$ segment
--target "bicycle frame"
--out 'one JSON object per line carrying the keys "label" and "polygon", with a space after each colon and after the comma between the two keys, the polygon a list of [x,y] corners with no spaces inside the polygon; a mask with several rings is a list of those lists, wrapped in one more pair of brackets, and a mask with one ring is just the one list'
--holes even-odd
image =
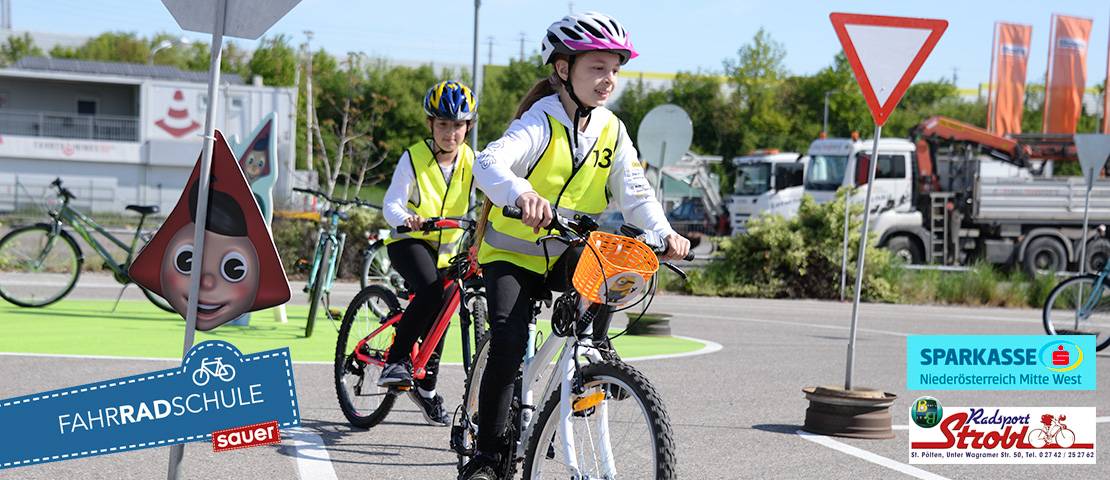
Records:
{"label": "bicycle frame", "polygon": [[[111,234],[89,217],[69,205],[69,199],[63,195],[63,203],[59,211],[50,213],[53,220],[54,235],[58,234],[64,224],[69,226],[104,259],[120,281],[124,283],[130,282],[130,278],[126,271],[126,267],[130,264],[133,259],[138,241],[141,236],[142,226],[146,216],[141,216],[130,246],[126,244]],[[108,250],[88,230],[87,226],[92,228],[127,253],[126,260],[122,263],[118,263]],[[83,257],[83,252],[79,252]]]}
{"label": "bicycle frame", "polygon": [[[336,276],[339,255],[345,245],[346,233],[338,233],[339,211],[332,211],[327,228],[322,227],[318,230],[319,234],[319,241],[315,253],[313,265],[309,277],[308,289],[322,288],[323,294],[328,294],[333,286]],[[327,269],[326,284],[322,286],[315,285],[315,279],[320,268],[325,265]],[[335,246],[327,259],[322,259],[325,242],[331,240]]]}
{"label": "bicycle frame", "polygon": [[[560,341],[547,340],[536,350],[537,329],[534,315],[528,326],[528,341],[525,358],[523,363],[521,408],[521,439],[528,439],[532,435],[536,418],[532,413],[559,389],[561,426],[558,430],[564,451],[572,453],[567,456],[569,469],[578,470],[571,424],[571,399],[574,377],[579,368],[578,357],[585,357],[591,364],[603,360],[600,352],[591,341],[592,325],[588,326],[579,339],[569,335]],[[596,434],[603,453],[607,478],[615,474],[607,429],[603,429]],[[539,403],[535,402],[536,385],[543,379],[547,379]],[[519,441],[513,457],[524,458],[526,442]],[[601,424],[607,426],[607,405],[604,401],[600,405]],[[579,311],[584,314],[592,305],[588,300],[579,299]],[[554,358],[555,366],[550,373],[544,374]]]}
{"label": "bicycle frame", "polygon": [[[413,365],[413,378],[423,379],[428,374],[425,367],[439,342],[445,334],[450,321],[451,315],[461,302],[461,290],[455,281],[445,280],[448,296],[432,327],[430,336],[426,337],[423,343],[429,347],[421,349],[415,343],[411,357]],[[360,361],[380,367],[385,367],[385,362],[365,356],[362,348],[369,339],[375,336],[385,329],[395,325],[400,319],[402,314],[398,313],[385,320],[383,324],[361,340],[354,348],[355,355]],[[466,336],[466,328],[463,329],[464,341]]]}

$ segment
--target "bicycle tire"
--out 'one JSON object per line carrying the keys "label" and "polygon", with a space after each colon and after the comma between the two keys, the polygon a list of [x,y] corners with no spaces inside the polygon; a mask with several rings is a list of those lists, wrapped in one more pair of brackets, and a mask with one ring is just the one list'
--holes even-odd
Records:
{"label": "bicycle tire", "polygon": [[451,443],[452,448],[456,451],[458,458],[458,466],[461,468],[473,454],[476,448],[479,395],[482,377],[485,371],[490,345],[490,338],[488,334],[481,337],[476,337],[476,347],[472,356],[470,372],[465,380],[463,399],[459,412],[454,421]]}
{"label": "bicycle tire", "polygon": [[316,274],[309,293],[309,309],[307,321],[305,329],[305,338],[311,337],[323,294],[324,286],[326,284],[329,269],[328,264],[333,246],[331,239],[325,239],[322,249],[322,254],[319,258]]}
{"label": "bicycle tire", "polygon": [[[601,363],[586,365],[581,370],[586,392],[577,398],[585,398],[592,394],[603,394],[602,401],[571,415],[574,428],[577,462],[583,478],[606,478],[600,453],[596,448],[586,452],[583,446],[596,444],[596,440],[589,434],[602,431],[602,417],[609,419],[603,427],[608,430],[615,470],[623,478],[675,479],[676,458],[673,434],[665,408],[655,389],[643,375],[627,364],[617,361],[606,361]],[[524,462],[524,479],[555,477],[564,478],[568,474],[566,461],[557,430],[560,423],[560,396],[557,392],[546,401],[529,440]]]}
{"label": "bicycle tire", "polygon": [[24,307],[42,307],[53,303],[65,297],[74,287],[80,275],[83,262],[83,254],[76,242],[66,231],[60,230],[49,252],[43,253],[44,248],[51,243],[54,227],[45,223],[14,229],[0,240],[0,297],[16,305]]}
{"label": "bicycle tire", "polygon": [[[1077,321],[1077,312],[1088,300],[1098,277],[1094,275],[1072,277],[1057,285],[1050,293],[1045,303],[1042,316],[1044,329],[1048,335],[1066,335],[1089,334],[1095,336],[1096,351],[1100,351],[1110,345],[1110,282],[1104,280],[1099,296],[1090,313]],[[1077,301],[1081,294],[1083,300]]]}
{"label": "bicycle tire", "polygon": [[[387,319],[402,312],[395,293],[379,285],[371,285],[358,292],[345,312],[337,341],[334,366],[336,394],[344,415],[353,426],[366,429],[373,427],[384,419],[394,404],[396,395],[390,393],[388,388],[376,386],[383,367],[376,364],[358,361],[353,348],[363,339],[372,333]],[[366,355],[384,363],[396,329],[389,327],[370,338],[364,345]],[[387,311],[386,317],[375,312]]]}
{"label": "bicycle tire", "polygon": [[392,284],[391,279],[397,274],[393,268],[383,241],[378,240],[368,246],[363,253],[360,269],[360,284],[363,289],[374,282],[372,278],[383,283]]}
{"label": "bicycle tire", "polygon": [[473,327],[475,346],[477,346],[479,340],[483,339],[486,335],[487,330],[488,310],[487,301],[483,294],[474,295],[471,305],[469,309],[471,314],[471,320]]}

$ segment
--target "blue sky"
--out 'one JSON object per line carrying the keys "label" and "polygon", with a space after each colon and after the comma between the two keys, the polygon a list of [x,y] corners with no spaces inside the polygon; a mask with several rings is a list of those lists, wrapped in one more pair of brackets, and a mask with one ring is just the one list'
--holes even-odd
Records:
{"label": "blue sky", "polygon": [[[490,36],[493,64],[507,64],[510,57],[519,57],[522,36],[526,55],[536,52],[545,27],[570,11],[598,10],[614,16],[628,28],[640,56],[624,68],[631,70],[664,73],[683,71],[721,71],[723,59],[730,58],[763,27],[786,51],[785,66],[793,74],[812,74],[829,65],[840,47],[827,15],[842,12],[946,19],[950,26],[915,79],[919,81],[957,78],[958,87],[969,88],[988,82],[993,25],[996,20],[1034,26],[1029,65],[1029,82],[1041,82],[1046,69],[1051,15],[1055,13],[1094,19],[1088,52],[1088,86],[1102,82],[1106,74],[1110,5],[1104,1],[1082,0],[1051,2],[1042,0],[986,1],[894,1],[688,0],[684,2],[651,0],[587,1],[482,0],[479,22],[479,62],[485,64],[490,58]],[[473,51],[474,2],[467,0],[372,1],[368,0],[304,0],[267,32],[287,34],[295,47],[305,42],[304,30],[314,30],[313,50],[322,47],[334,55],[354,51],[392,59],[471,64]],[[182,32],[159,0],[11,0],[13,29],[94,35],[107,31],[129,31],[148,37],[160,32],[180,33],[197,40],[210,40],[205,34]],[[255,41],[235,40],[242,46],[253,48]]]}

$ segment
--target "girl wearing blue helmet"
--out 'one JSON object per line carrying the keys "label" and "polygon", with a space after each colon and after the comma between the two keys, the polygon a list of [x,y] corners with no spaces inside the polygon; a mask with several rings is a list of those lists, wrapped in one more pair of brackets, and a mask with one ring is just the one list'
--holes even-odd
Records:
{"label": "girl wearing blue helmet", "polygon": [[[430,217],[461,217],[467,213],[472,192],[474,152],[464,141],[479,108],[471,90],[456,81],[445,81],[435,85],[426,93],[423,104],[432,137],[413,144],[401,156],[383,201],[383,216],[393,228],[385,243],[393,266],[408,283],[414,296],[396,327],[396,336],[379,380],[379,386],[414,386],[410,353],[417,338],[426,333],[443,303],[443,276],[439,269],[447,266],[463,234],[462,230],[420,232],[423,222]],[[443,405],[443,399],[435,390],[439,359],[446,337],[444,335],[426,366],[426,377],[414,383],[417,388],[409,388],[410,397],[417,405],[430,425],[447,426],[450,419]],[[411,229],[412,233],[398,233],[396,228],[403,225]]]}

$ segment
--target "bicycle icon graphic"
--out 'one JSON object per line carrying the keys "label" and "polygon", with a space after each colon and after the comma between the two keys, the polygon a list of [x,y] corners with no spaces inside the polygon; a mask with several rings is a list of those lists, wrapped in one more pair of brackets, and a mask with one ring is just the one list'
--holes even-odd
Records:
{"label": "bicycle icon graphic", "polygon": [[1027,437],[1027,443],[1036,448],[1041,448],[1053,444],[1057,445],[1061,448],[1070,448],[1074,443],[1075,439],[1075,435],[1073,431],[1067,428],[1063,421],[1066,421],[1066,415],[1061,414],[1058,419],[1050,414],[1044,414],[1041,418],[1042,427],[1030,431]]}
{"label": "bicycle icon graphic", "polygon": [[235,369],[230,365],[224,364],[221,356],[203,360],[200,368],[193,373],[192,378],[195,385],[200,386],[206,385],[211,379],[214,376],[226,382],[232,381],[236,374]]}

